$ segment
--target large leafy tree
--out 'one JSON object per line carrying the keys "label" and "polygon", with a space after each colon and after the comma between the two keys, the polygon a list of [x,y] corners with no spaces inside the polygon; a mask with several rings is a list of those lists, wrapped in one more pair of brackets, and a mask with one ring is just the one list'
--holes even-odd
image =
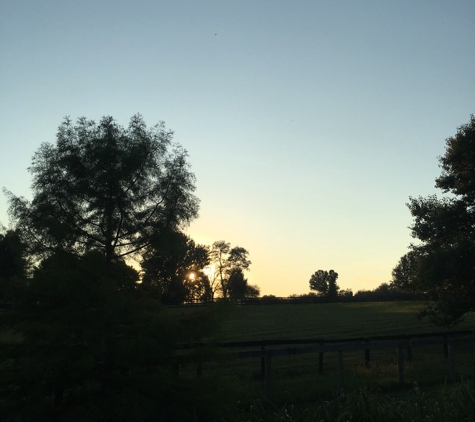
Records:
{"label": "large leafy tree", "polygon": [[412,282],[420,292],[429,294],[431,300],[421,312],[421,316],[428,315],[432,321],[440,325],[446,325],[458,322],[466,312],[475,311],[475,116],[471,115],[470,122],[459,127],[455,136],[447,139],[445,155],[439,158],[442,175],[436,179],[436,187],[449,195],[440,199],[433,195],[426,198],[411,198],[408,207],[415,220],[411,228],[413,237],[419,240],[418,245],[410,245],[417,258],[417,265],[412,277]]}
{"label": "large leafy tree", "polygon": [[196,300],[207,301],[210,297],[210,290],[208,277],[203,271],[210,263],[208,247],[197,244],[189,237],[181,232],[169,231],[162,235],[159,242],[153,243],[143,256],[142,268],[144,269],[144,276],[142,282],[142,287],[158,297],[162,302],[170,304],[179,304],[189,300]]}
{"label": "large leafy tree", "polygon": [[190,391],[190,381],[171,380],[164,366],[174,354],[178,341],[199,341],[200,336],[208,336],[215,320],[211,312],[182,321],[167,314],[165,308],[148,292],[138,286],[139,273],[124,262],[127,255],[148,250],[163,241],[168,232],[178,230],[197,215],[198,201],[194,195],[194,177],[189,168],[184,150],[171,144],[171,135],[161,124],[148,130],[139,115],[132,117],[129,128],[123,129],[111,118],[103,118],[99,125],[81,118],[75,125],[67,118],[59,128],[56,145],[43,144],[34,157],[30,170],[33,175],[33,198],[31,202],[9,193],[10,212],[17,231],[0,236],[0,272],[9,279],[24,279],[25,269],[23,256],[33,258],[36,266],[27,281],[16,283],[9,296],[9,305],[0,318],[0,413],[14,420],[155,420],[186,419],[188,409],[199,410],[200,391]]}
{"label": "large leafy tree", "polygon": [[7,191],[10,215],[33,253],[41,255],[59,251],[82,253],[90,249],[102,250],[107,268],[115,260],[146,248],[163,229],[177,229],[188,223],[197,216],[198,200],[193,194],[195,179],[188,164],[186,151],[177,145],[171,145],[173,132],[165,130],[163,122],[149,129],[139,114],[131,118],[128,128],[121,127],[112,117],[104,117],[98,124],[85,118],[79,118],[75,124],[67,117],[58,129],[56,144],[44,143],[34,155],[29,171],[33,174],[33,200],[30,202]]}
{"label": "large leafy tree", "polygon": [[231,275],[239,270],[242,272],[249,269],[251,262],[248,258],[249,253],[245,248],[237,246],[232,248],[230,242],[220,241],[215,241],[211,247],[210,252],[210,257],[214,270],[211,276],[211,284],[213,288],[213,294],[216,289],[221,293],[223,298],[228,298],[228,286]]}
{"label": "large leafy tree", "polygon": [[321,270],[317,270],[311,277],[309,281],[310,289],[318,292],[321,296],[326,297],[332,299],[336,299],[338,296],[339,287],[336,281],[338,277],[338,273],[333,270],[327,271]]}

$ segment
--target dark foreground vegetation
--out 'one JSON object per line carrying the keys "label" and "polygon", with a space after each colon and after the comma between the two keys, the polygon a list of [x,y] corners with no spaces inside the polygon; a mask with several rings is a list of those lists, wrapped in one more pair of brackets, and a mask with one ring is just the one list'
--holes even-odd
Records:
{"label": "dark foreground vegetation", "polygon": [[430,422],[471,421],[475,420],[475,387],[473,381],[464,381],[458,384],[442,385],[428,392],[424,392],[416,385],[411,390],[394,394],[385,394],[379,391],[373,391],[366,389],[359,389],[347,394],[335,394],[327,399],[318,399],[309,407],[299,407],[289,404],[279,407],[259,401],[254,402],[248,412],[237,417],[236,421],[263,422],[319,422],[323,421],[392,422],[406,421],[417,422]]}

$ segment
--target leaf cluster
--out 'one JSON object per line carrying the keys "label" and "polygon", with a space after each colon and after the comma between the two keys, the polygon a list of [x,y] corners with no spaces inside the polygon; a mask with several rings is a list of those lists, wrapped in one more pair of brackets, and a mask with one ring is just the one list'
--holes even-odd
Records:
{"label": "leaf cluster", "polygon": [[414,219],[411,229],[412,236],[419,240],[418,244],[411,245],[411,251],[403,257],[393,271],[393,282],[396,286],[429,295],[431,302],[421,311],[420,316],[429,316],[432,321],[439,325],[448,325],[456,323],[468,312],[475,310],[475,116],[471,115],[470,122],[459,127],[455,136],[447,139],[445,155],[439,158],[442,174],[436,181],[436,186],[449,195],[440,199],[434,195],[423,198],[411,198],[408,207]]}

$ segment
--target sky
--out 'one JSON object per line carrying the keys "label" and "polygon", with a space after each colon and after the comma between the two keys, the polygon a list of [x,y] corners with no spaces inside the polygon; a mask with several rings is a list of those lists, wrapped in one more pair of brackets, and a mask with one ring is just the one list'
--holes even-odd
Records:
{"label": "sky", "polygon": [[[257,0],[109,0],[0,0],[0,185],[17,195],[31,199],[29,166],[34,153],[43,142],[55,143],[56,130],[66,115],[74,120],[83,116],[96,121],[109,114],[125,127],[133,114],[140,113],[149,126],[162,121],[175,132],[174,141],[186,148],[197,183],[196,194],[200,200],[200,216],[185,231],[198,243],[209,245],[220,239],[247,249],[252,263],[247,279],[261,288],[261,294],[284,296],[309,292],[309,278],[316,270],[336,270],[341,289],[372,289],[391,279],[391,271],[414,240],[410,235],[411,216],[405,204],[413,197],[438,193],[433,182],[440,173],[437,157],[444,154],[446,140],[475,113],[475,4],[472,0],[391,1]],[[7,197],[0,195],[0,221],[8,228]]]}

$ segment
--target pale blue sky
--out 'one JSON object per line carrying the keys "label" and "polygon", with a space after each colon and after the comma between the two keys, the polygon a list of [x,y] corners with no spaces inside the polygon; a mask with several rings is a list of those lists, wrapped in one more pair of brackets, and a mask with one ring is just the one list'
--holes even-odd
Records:
{"label": "pale blue sky", "polygon": [[[444,1],[201,1],[0,0],[0,186],[30,198],[30,177],[27,170],[32,155],[42,142],[55,142],[56,129],[66,115],[98,120],[105,115],[113,115],[123,126],[139,111],[150,126],[163,119],[175,133],[175,139],[189,151],[190,161],[197,178],[197,194],[201,201],[200,217],[187,231],[196,241],[208,244],[221,239],[249,249],[252,262],[249,281],[260,286],[263,294],[283,295],[307,292],[310,275],[319,269],[338,271],[342,288],[372,288],[390,279],[391,270],[410,243],[408,197],[434,193],[434,180],[440,172],[436,157],[444,153],[445,138],[454,135],[458,126],[468,122],[475,106],[475,2],[458,0]],[[0,199],[0,221],[8,225],[6,197]]]}

